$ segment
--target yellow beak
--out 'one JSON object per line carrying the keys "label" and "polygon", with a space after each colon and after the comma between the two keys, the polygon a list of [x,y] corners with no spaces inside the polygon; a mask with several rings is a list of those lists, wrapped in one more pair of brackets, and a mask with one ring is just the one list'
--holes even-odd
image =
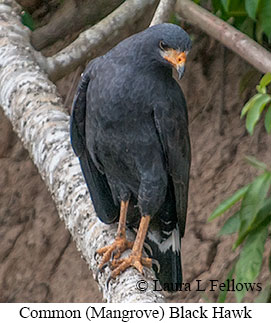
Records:
{"label": "yellow beak", "polygon": [[186,57],[186,53],[184,52],[180,52],[176,50],[172,49],[166,50],[163,54],[164,59],[171,63],[172,66],[176,69],[180,80],[183,75],[185,70]]}

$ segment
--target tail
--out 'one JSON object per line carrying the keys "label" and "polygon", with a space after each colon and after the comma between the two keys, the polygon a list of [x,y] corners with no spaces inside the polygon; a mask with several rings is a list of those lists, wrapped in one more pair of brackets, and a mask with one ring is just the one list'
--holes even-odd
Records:
{"label": "tail", "polygon": [[181,242],[178,224],[175,229],[171,232],[167,239],[161,240],[155,232],[149,231],[146,240],[147,245],[149,245],[152,251],[152,255],[147,247],[146,249],[147,254],[154,259],[153,264],[153,268],[163,290],[171,292],[180,291],[182,286],[182,276],[181,253]]}

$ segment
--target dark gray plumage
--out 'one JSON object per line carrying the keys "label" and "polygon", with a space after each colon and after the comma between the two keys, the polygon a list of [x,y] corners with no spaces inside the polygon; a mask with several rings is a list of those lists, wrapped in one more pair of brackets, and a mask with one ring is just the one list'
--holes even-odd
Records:
{"label": "dark gray plumage", "polygon": [[180,27],[170,24],[161,24],[149,28],[142,32],[128,38],[120,43],[106,54],[91,61],[88,65],[82,77],[74,100],[71,121],[71,139],[73,148],[80,161],[83,173],[91,195],[96,212],[102,222],[111,223],[118,220],[121,200],[130,200],[127,221],[130,226],[136,228],[142,215],[152,215],[146,242],[152,247],[153,257],[160,262],[160,271],[157,275],[163,287],[167,283],[179,284],[182,280],[180,253],[180,238],[184,235],[186,218],[190,161],[190,147],[186,103],[180,87],[172,77],[172,65],[161,56],[161,46],[186,52],[190,51],[191,43],[189,37]]}

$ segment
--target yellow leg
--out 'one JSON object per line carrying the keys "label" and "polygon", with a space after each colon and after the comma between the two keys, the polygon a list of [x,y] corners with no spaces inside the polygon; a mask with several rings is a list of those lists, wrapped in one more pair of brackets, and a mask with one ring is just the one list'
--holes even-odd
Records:
{"label": "yellow leg", "polygon": [[119,222],[116,237],[114,242],[110,245],[103,247],[96,251],[97,254],[102,255],[103,255],[101,262],[99,265],[99,270],[101,270],[105,264],[109,261],[113,252],[114,252],[114,259],[116,259],[120,257],[122,253],[123,252],[127,249],[131,249],[133,246],[133,242],[127,241],[126,236],[126,219],[129,201],[121,201],[121,206]]}
{"label": "yellow leg", "polygon": [[152,265],[152,260],[149,258],[143,258],[142,255],[142,251],[144,242],[147,232],[150,220],[150,217],[151,216],[147,215],[142,217],[140,223],[136,238],[132,249],[131,255],[127,258],[117,260],[113,260],[112,265],[114,269],[111,274],[111,278],[114,278],[129,267],[133,266],[134,267],[141,273],[143,272],[143,266],[146,266],[150,268]]}

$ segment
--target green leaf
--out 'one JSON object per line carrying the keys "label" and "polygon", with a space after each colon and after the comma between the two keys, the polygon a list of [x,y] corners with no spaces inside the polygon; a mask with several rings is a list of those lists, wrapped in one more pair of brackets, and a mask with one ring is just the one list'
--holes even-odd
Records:
{"label": "green leaf", "polygon": [[240,221],[240,216],[239,212],[236,212],[236,213],[227,219],[227,220],[221,229],[218,235],[221,236],[221,235],[232,234],[238,232],[240,227],[241,222]]}
{"label": "green leaf", "polygon": [[262,78],[259,85],[261,86],[259,87],[265,87],[271,83],[271,73],[269,72],[265,74]]}
{"label": "green leaf", "polygon": [[245,0],[245,7],[248,14],[250,18],[253,18],[251,19],[256,20],[256,17],[257,13],[260,0]]}
{"label": "green leaf", "polygon": [[260,4],[259,15],[259,19],[263,30],[269,39],[271,36],[271,1],[269,0],[261,0]]}
{"label": "green leaf", "polygon": [[271,96],[267,94],[261,94],[261,96],[257,99],[249,110],[247,114],[246,123],[246,127],[251,136],[253,133],[254,128],[260,117],[261,113],[265,106],[265,105],[271,101]]}
{"label": "green leaf", "polygon": [[256,230],[261,226],[268,226],[271,221],[271,199],[269,199],[265,201],[263,206],[256,215],[254,219],[250,225],[245,232],[244,231],[242,235],[240,238],[240,243],[245,240],[246,237],[250,234]]}
{"label": "green leaf", "polygon": [[271,105],[270,105],[267,110],[267,111],[265,115],[265,126],[267,133],[270,133],[271,129]]}
{"label": "green leaf", "polygon": [[[243,248],[240,254],[240,256],[236,264],[236,269],[235,271],[236,275],[236,279],[238,283],[242,283],[243,285],[253,283],[258,276],[260,272],[262,264],[265,243],[268,235],[268,226],[259,227],[259,228],[249,235]],[[246,293],[246,288],[242,289],[244,290],[239,291],[235,290],[236,297],[238,302],[241,302]]]}
{"label": "green leaf", "polygon": [[257,84],[256,89],[258,92],[258,93],[262,94],[266,94],[266,87],[261,87],[259,84],[258,86]]}
{"label": "green leaf", "polygon": [[239,211],[240,213],[240,217],[241,223],[238,237],[236,241],[233,246],[233,249],[236,249],[243,241],[247,235],[247,231],[251,229],[251,225],[255,219],[258,212],[262,207],[266,196],[270,187],[271,181],[271,175],[269,172],[265,172],[265,173],[257,177],[249,186],[243,198],[241,206]]}
{"label": "green leaf", "polygon": [[266,164],[256,159],[255,157],[251,156],[245,156],[245,160],[249,163],[256,168],[260,169],[261,170],[266,171],[268,168]]}
{"label": "green leaf", "polygon": [[229,11],[229,7],[230,1],[228,0],[220,0],[225,11],[228,12]]}
{"label": "green leaf", "polygon": [[248,112],[257,100],[260,96],[261,97],[262,94],[258,93],[259,94],[254,95],[245,105],[242,110],[241,114],[241,118]]}
{"label": "green leaf", "polygon": [[265,200],[263,205],[261,209],[258,212],[254,220],[251,224],[251,225],[248,229],[248,233],[258,229],[259,226],[264,225],[268,226],[271,221],[271,198]]}
{"label": "green leaf", "polygon": [[248,227],[245,232],[244,231],[240,237],[239,236],[240,242],[241,244],[249,234],[258,229],[261,225],[268,226],[271,221],[271,199],[266,199],[268,200],[265,200],[263,205],[262,207],[257,213],[254,219]]}
{"label": "green leaf", "polygon": [[36,28],[35,27],[34,21],[32,17],[27,11],[23,11],[21,15],[21,20],[23,25],[24,24],[26,26],[32,31]]}
{"label": "green leaf", "polygon": [[230,16],[236,17],[241,16],[246,17],[247,15],[245,8],[244,0],[232,0],[228,1],[228,12]]}
{"label": "green leaf", "polygon": [[[237,26],[241,26],[241,25],[247,17],[247,14],[245,10],[241,10],[241,9],[239,10],[231,10],[228,12],[229,16],[234,17],[234,25]],[[239,30],[239,27],[238,28]]]}
{"label": "green leaf", "polygon": [[[217,302],[220,303],[225,303],[226,297],[228,292],[228,288],[225,288],[225,290],[222,290],[219,294]],[[235,270],[235,265],[234,265],[229,272],[226,278],[225,283],[226,285],[227,280],[230,281],[231,281]]]}
{"label": "green leaf", "polygon": [[247,186],[243,187],[237,191],[230,197],[222,202],[213,212],[208,219],[208,223],[209,222],[213,220],[221,215],[236,203],[241,199],[242,199],[246,192],[249,186],[248,184]]}

